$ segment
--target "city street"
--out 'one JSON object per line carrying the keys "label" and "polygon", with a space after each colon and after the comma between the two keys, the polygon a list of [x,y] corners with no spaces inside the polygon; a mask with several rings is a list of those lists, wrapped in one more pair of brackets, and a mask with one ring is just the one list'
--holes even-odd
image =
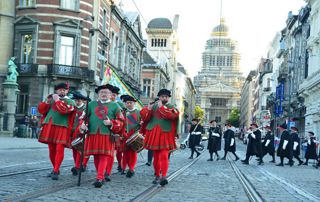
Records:
{"label": "city street", "polygon": [[[46,177],[51,169],[46,145],[38,143],[36,139],[1,138],[0,149],[1,158],[0,163],[0,201],[101,201],[101,197],[106,201],[166,201],[170,200],[177,201],[250,201],[248,194],[245,190],[253,188],[251,192],[256,194],[261,200],[268,201],[320,201],[320,195],[318,188],[320,181],[319,170],[315,169],[312,162],[307,165],[288,167],[290,166],[278,167],[272,163],[268,163],[270,159],[266,157],[264,166],[258,166],[253,157],[248,165],[243,165],[240,161],[234,162],[231,154],[226,161],[206,161],[209,157],[206,149],[199,157],[192,160],[188,158],[190,154],[188,149],[175,151],[171,157],[169,169],[169,184],[163,188],[152,185],[153,175],[153,168],[146,165],[146,150],[139,155],[135,176],[130,179],[116,172],[116,164],[115,162],[111,182],[107,182],[101,189],[94,188],[92,184],[95,176],[95,171],[92,160],[89,161],[89,171],[82,174],[82,186],[77,186],[77,177],[71,175],[70,169],[72,164],[71,150],[67,149],[58,182]],[[237,145],[239,155],[244,158],[246,145],[238,140]],[[157,190],[147,197],[145,193],[150,187]],[[245,187],[239,176],[245,179],[249,185]],[[222,150],[219,155],[223,155]]]}

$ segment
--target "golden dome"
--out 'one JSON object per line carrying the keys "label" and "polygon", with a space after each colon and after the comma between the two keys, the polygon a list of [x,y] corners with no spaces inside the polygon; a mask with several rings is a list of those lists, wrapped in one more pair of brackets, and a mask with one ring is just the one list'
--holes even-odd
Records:
{"label": "golden dome", "polygon": [[224,18],[221,18],[220,20],[220,24],[218,26],[214,27],[213,32],[212,30],[211,36],[227,36],[228,34],[229,29],[228,26],[225,25],[225,21]]}

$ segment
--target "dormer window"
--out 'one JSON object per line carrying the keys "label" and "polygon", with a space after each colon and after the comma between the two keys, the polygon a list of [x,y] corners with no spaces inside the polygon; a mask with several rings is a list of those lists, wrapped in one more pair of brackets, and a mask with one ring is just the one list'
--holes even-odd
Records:
{"label": "dormer window", "polygon": [[151,47],[166,47],[166,46],[167,39],[151,39]]}

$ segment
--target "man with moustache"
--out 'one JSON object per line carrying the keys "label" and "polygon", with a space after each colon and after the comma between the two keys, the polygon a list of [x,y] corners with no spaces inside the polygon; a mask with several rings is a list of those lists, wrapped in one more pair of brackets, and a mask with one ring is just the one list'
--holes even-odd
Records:
{"label": "man with moustache", "polygon": [[[178,123],[179,112],[173,105],[169,103],[169,99],[171,96],[171,92],[166,89],[161,89],[158,93],[159,101],[154,103],[150,103],[145,107],[140,112],[142,120],[146,125],[144,132],[145,136],[144,144],[145,142],[145,148],[149,150],[153,150],[153,154],[154,158],[153,164],[155,172],[156,177],[153,181],[154,184],[160,183],[161,186],[168,184],[167,175],[169,164],[168,155],[170,150],[176,149],[175,137],[178,137],[177,131]],[[162,176],[160,178],[160,172]]]}
{"label": "man with moustache", "polygon": [[93,185],[97,188],[103,187],[104,179],[109,176],[105,175],[105,171],[110,169],[113,165],[113,161],[111,164],[111,159],[113,159],[115,146],[115,140],[114,133],[117,134],[122,131],[124,123],[124,118],[121,109],[117,103],[111,101],[111,98],[113,86],[108,84],[96,87],[95,91],[98,95],[98,101],[91,101],[88,106],[88,118],[89,122],[88,126],[82,124],[80,128],[82,132],[87,131],[88,136],[85,142],[85,156],[94,155],[94,162],[97,173],[96,180]]}
{"label": "man with moustache", "polygon": [[39,113],[43,115],[44,118],[42,122],[42,130],[39,136],[39,142],[43,143],[48,144],[50,161],[51,161],[53,167],[53,171],[47,176],[52,178],[52,180],[58,180],[58,176],[60,172],[60,167],[62,162],[64,158],[64,148],[70,146],[70,140],[71,132],[73,125],[75,113],[75,105],[74,101],[70,99],[67,95],[69,91],[69,84],[65,83],[59,83],[54,87],[55,93],[48,95],[46,100],[38,105],[38,109]]}

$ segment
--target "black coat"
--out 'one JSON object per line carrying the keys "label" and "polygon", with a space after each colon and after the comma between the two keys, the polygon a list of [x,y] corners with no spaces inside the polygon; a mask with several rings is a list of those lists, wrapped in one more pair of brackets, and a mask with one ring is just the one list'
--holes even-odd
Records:
{"label": "black coat", "polygon": [[316,146],[315,139],[316,138],[312,137],[311,136],[310,141],[307,142],[307,149],[305,154],[305,158],[308,159],[317,159]]}
{"label": "black coat", "polygon": [[[213,152],[220,151],[221,149],[221,136],[222,136],[220,127],[216,126],[218,127],[210,127],[208,133],[209,131],[209,136],[207,150],[208,148],[209,152]],[[219,137],[211,135],[214,133],[220,134],[219,135]]]}
{"label": "black coat", "polygon": [[[281,135],[279,146],[277,152],[277,156],[282,157],[292,158],[292,138],[290,136],[289,132],[286,130],[284,130]],[[288,144],[287,144],[285,149],[282,148],[285,140],[288,141]]]}
{"label": "black coat", "polygon": [[[235,152],[236,150],[236,144],[234,135],[234,131],[230,129],[227,129],[224,133],[224,137],[225,141],[224,150],[226,151]],[[231,141],[231,139],[234,139],[234,144],[231,146],[230,147]]]}
{"label": "black coat", "polygon": [[[293,156],[299,156],[300,154],[300,139],[297,133],[292,133],[291,136],[292,140],[292,144]],[[294,151],[294,142],[297,142],[298,144],[298,145]]]}
{"label": "black coat", "polygon": [[248,137],[248,142],[246,154],[250,156],[255,155],[259,156],[262,155],[262,151],[261,136],[261,131],[259,130],[257,130],[252,133],[255,135],[255,139],[250,133]]}
{"label": "black coat", "polygon": [[[268,131],[264,139],[264,142],[262,144],[263,151],[263,155],[267,154],[268,152],[271,156],[272,155],[275,153],[274,138],[274,135],[269,131]],[[268,145],[266,147],[265,145],[267,141],[268,140],[270,141]]]}
{"label": "black coat", "polygon": [[203,127],[199,124],[196,128],[196,125],[192,125],[190,129],[189,144],[189,148],[195,148],[195,146],[199,145],[201,140],[202,134],[204,131]]}

